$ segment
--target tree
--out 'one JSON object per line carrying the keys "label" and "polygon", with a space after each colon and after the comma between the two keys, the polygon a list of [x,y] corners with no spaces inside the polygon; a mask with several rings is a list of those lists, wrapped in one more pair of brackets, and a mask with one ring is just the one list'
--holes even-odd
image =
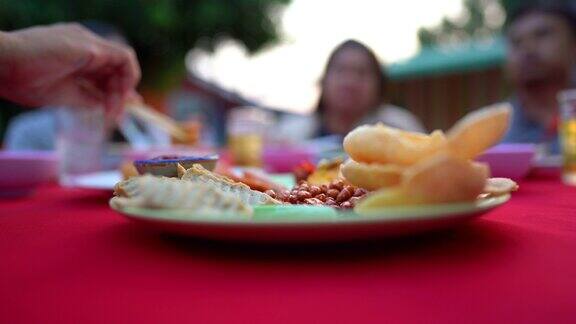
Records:
{"label": "tree", "polygon": [[422,47],[439,44],[454,43],[461,42],[470,39],[490,37],[500,33],[505,22],[506,17],[506,13],[511,11],[531,0],[464,0],[462,13],[458,16],[454,18],[445,17],[439,25],[429,28],[419,28],[418,35],[419,42]]}
{"label": "tree", "polygon": [[24,0],[20,1],[0,0],[0,30],[9,30],[23,28],[28,26],[66,21],[79,21],[89,19],[101,20],[113,24],[121,29],[138,54],[143,71],[143,84],[156,87],[164,85],[175,77],[184,73],[184,56],[193,47],[202,47],[212,51],[218,43],[226,39],[237,40],[252,53],[278,40],[279,36],[277,26],[279,10],[291,0],[110,0],[84,0],[80,1],[66,0]]}
{"label": "tree", "polygon": [[[184,59],[187,52],[194,47],[201,47],[212,51],[219,42],[228,39],[236,40],[245,46],[249,52],[253,53],[279,39],[278,20],[280,11],[291,0],[0,0],[0,30],[5,31],[32,26],[66,21],[101,20],[112,24],[121,29],[137,53],[143,72],[142,84],[145,88],[159,90],[167,89],[179,81],[185,73]],[[7,122],[11,117],[19,113],[21,109],[13,104],[0,100],[0,141]]]}

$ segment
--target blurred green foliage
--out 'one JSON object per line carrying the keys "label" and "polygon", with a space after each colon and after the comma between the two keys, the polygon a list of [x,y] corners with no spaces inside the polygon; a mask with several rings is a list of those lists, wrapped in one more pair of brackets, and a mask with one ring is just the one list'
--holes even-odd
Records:
{"label": "blurred green foliage", "polygon": [[11,30],[36,25],[67,21],[78,21],[90,19],[108,22],[120,28],[136,51],[143,69],[143,82],[145,86],[157,88],[167,86],[184,74],[184,56],[192,48],[197,46],[212,51],[218,43],[226,39],[237,40],[252,53],[278,40],[279,36],[278,27],[279,11],[291,0],[79,0],[0,0],[0,30]]}
{"label": "blurred green foliage", "polygon": [[[278,23],[280,11],[291,0],[0,0],[0,30],[7,31],[36,25],[85,20],[98,20],[113,24],[120,29],[137,52],[143,72],[142,87],[162,91],[178,83],[185,74],[184,58],[186,54],[194,46],[212,51],[219,42],[228,39],[236,40],[245,46],[249,52],[253,53],[279,39]],[[22,111],[22,107],[0,100],[0,140],[2,139],[6,125],[9,119]]]}
{"label": "blurred green foliage", "polygon": [[[418,35],[419,42],[422,47],[438,44],[455,43],[477,38],[488,37],[495,35],[500,34],[505,22],[506,14],[513,11],[520,6],[532,2],[547,2],[540,0],[463,0],[463,12],[457,17],[450,18],[445,16],[439,25],[427,28],[419,28]],[[546,0],[553,1],[562,2],[562,0]],[[567,2],[571,0],[563,0]]]}

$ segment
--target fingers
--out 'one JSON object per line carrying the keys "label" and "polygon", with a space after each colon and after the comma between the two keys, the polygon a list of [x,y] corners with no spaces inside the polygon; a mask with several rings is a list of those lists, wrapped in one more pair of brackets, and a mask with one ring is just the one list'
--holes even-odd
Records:
{"label": "fingers", "polygon": [[109,119],[116,120],[121,114],[124,105],[128,97],[135,92],[134,90],[140,79],[141,72],[135,55],[133,50],[125,46],[99,39],[95,44],[92,44],[89,49],[89,59],[85,65],[78,69],[75,74],[91,83],[92,87],[100,90],[104,95],[103,105],[106,109]]}
{"label": "fingers", "polygon": [[108,119],[111,123],[115,123],[119,120],[123,110],[124,109],[126,94],[118,90],[118,84],[121,82],[117,79],[113,78],[109,80],[108,90],[105,99],[105,106],[107,114]]}
{"label": "fingers", "polygon": [[124,91],[127,92],[133,91],[139,82],[141,78],[141,70],[138,61],[137,57],[133,49],[128,47],[124,47],[125,54],[127,57],[127,64],[121,65],[121,85]]}
{"label": "fingers", "polygon": [[97,89],[86,85],[88,84],[80,79],[76,80],[73,80],[62,82],[56,85],[58,91],[53,91],[55,94],[51,101],[52,104],[57,105],[62,105],[75,107],[96,108],[102,108],[104,99],[104,94]]}
{"label": "fingers", "polygon": [[10,82],[0,90],[0,94],[9,99],[24,104],[34,106],[58,104],[76,106],[104,106],[111,115],[117,116],[125,101],[134,90],[140,79],[141,72],[135,53],[130,47],[105,40],[77,24],[59,24],[55,25],[31,28],[11,33],[11,37],[2,40],[9,43],[13,53],[5,65],[8,64]]}
{"label": "fingers", "polygon": [[89,58],[88,62],[82,67],[78,69],[77,74],[97,74],[104,75],[108,74],[109,77],[113,77],[121,81],[116,84],[121,92],[127,92],[135,88],[139,81],[141,74],[137,59],[132,49],[123,45],[114,43],[100,39],[87,49]]}
{"label": "fingers", "polygon": [[144,101],[141,95],[137,92],[133,90],[129,93],[127,100],[127,103],[132,104],[142,104]]}

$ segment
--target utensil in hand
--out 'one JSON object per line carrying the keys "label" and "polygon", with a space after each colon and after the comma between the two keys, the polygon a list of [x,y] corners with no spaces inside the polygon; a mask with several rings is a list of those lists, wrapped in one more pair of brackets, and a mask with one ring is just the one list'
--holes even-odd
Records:
{"label": "utensil in hand", "polygon": [[175,138],[181,141],[186,142],[188,138],[187,132],[179,126],[177,122],[168,116],[157,111],[141,102],[133,102],[128,104],[126,108],[131,113],[137,118],[145,122],[153,124],[159,128],[165,131]]}

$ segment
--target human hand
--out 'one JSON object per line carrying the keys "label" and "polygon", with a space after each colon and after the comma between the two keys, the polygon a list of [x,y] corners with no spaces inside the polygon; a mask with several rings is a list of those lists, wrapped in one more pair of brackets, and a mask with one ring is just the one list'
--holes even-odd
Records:
{"label": "human hand", "polygon": [[50,26],[35,27],[7,33],[0,33],[0,95],[9,100],[28,106],[59,105],[86,107],[104,107],[109,117],[114,118],[118,117],[126,100],[134,94],[134,90],[140,78],[140,69],[134,51],[129,47],[103,39],[77,24],[59,24]]}

